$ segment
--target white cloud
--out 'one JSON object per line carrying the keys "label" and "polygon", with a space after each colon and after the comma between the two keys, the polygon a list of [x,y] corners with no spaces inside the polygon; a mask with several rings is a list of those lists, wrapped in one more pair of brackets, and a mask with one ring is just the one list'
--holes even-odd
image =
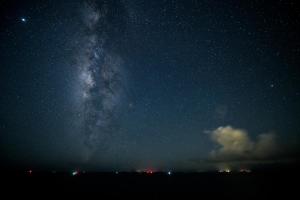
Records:
{"label": "white cloud", "polygon": [[262,134],[259,135],[257,141],[252,141],[248,134],[247,130],[237,129],[230,126],[226,126],[224,127],[220,127],[212,131],[211,132],[211,137],[214,142],[219,146],[211,152],[211,158],[215,160],[226,161],[254,160],[261,159],[268,159],[269,157],[273,156],[277,149],[276,138],[274,134],[270,133]]}

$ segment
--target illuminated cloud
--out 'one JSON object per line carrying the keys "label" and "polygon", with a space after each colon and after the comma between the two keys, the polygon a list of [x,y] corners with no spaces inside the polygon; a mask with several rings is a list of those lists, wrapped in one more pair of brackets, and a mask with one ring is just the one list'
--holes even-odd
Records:
{"label": "illuminated cloud", "polygon": [[277,146],[275,134],[269,133],[259,135],[257,141],[253,141],[249,136],[247,130],[237,129],[230,126],[226,126],[224,127],[220,127],[212,131],[211,132],[211,137],[212,141],[216,143],[218,146],[217,148],[211,151],[211,159],[219,161],[239,161],[252,160],[267,159],[273,156],[276,152],[278,148]]}

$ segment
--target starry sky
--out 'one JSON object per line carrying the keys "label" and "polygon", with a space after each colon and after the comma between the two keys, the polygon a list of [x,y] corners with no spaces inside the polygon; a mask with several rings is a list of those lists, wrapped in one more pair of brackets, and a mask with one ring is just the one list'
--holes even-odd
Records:
{"label": "starry sky", "polygon": [[0,25],[0,136],[1,162],[8,166],[44,169],[61,168],[65,169],[76,168],[99,170],[134,170],[151,168],[155,170],[206,170],[215,168],[266,165],[272,163],[295,163],[299,154],[300,130],[299,126],[300,112],[300,38],[300,8],[296,0],[252,1],[171,0],[149,1],[138,0],[60,1],[6,1],[0,3],[1,20]]}

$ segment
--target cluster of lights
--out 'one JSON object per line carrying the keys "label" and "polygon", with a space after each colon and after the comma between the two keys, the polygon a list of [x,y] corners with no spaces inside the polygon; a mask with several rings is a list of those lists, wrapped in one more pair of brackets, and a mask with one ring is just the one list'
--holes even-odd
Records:
{"label": "cluster of lights", "polygon": [[144,173],[149,174],[149,175],[154,173],[154,171],[150,169],[143,170],[139,169],[135,171],[138,173]]}
{"label": "cluster of lights", "polygon": [[[224,173],[228,173],[233,172],[231,170],[227,168],[228,169],[221,169],[217,172]],[[244,173],[250,173],[253,172],[249,169],[241,169],[237,172]]]}
{"label": "cluster of lights", "polygon": [[151,175],[155,173],[165,173],[170,176],[171,174],[172,176],[172,171],[169,170],[169,171],[164,172],[154,171],[150,169],[142,170],[139,169],[135,171],[138,173],[144,173],[150,175]]}
{"label": "cluster of lights", "polygon": [[[79,175],[80,171],[79,173],[79,170],[75,170],[71,172],[72,177],[73,176],[75,176]],[[26,174],[31,175],[33,174],[33,170],[29,169],[30,170],[26,170]],[[50,172],[53,174],[57,174],[57,171],[53,170]],[[81,172],[84,174],[87,172],[83,171]]]}
{"label": "cluster of lights", "polygon": [[249,169],[240,169],[240,171],[238,172],[245,173],[251,173],[251,170]]}
{"label": "cluster of lights", "polygon": [[148,170],[147,169],[146,174],[153,174],[153,171],[152,170]]}
{"label": "cluster of lights", "polygon": [[[149,170],[150,169],[146,170],[138,170],[135,172],[140,173],[144,173],[150,175],[151,175],[157,172],[152,171],[154,170]],[[71,175],[74,176],[76,176],[80,174],[80,171],[78,170],[73,170],[72,172],[71,170]],[[31,170],[27,170],[26,172],[28,175],[32,175],[33,171],[30,169]],[[170,176],[172,175],[172,171],[167,171],[166,174]],[[51,171],[52,174],[56,174],[58,172],[54,170]],[[119,171],[115,171],[115,174],[118,175],[119,173]],[[81,172],[84,174],[87,172],[83,171]],[[248,171],[242,171],[245,172],[250,172]],[[219,172],[221,172],[220,170]],[[227,172],[226,170],[225,172]],[[241,170],[240,172],[242,172]]]}
{"label": "cluster of lights", "polygon": [[229,169],[222,169],[217,172],[224,173],[230,173],[232,171]]}

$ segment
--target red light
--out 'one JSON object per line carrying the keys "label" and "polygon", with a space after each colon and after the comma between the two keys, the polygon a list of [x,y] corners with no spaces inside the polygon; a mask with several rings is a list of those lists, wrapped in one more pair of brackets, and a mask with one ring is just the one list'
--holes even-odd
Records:
{"label": "red light", "polygon": [[153,174],[153,171],[151,170],[147,170],[146,173],[149,174]]}

